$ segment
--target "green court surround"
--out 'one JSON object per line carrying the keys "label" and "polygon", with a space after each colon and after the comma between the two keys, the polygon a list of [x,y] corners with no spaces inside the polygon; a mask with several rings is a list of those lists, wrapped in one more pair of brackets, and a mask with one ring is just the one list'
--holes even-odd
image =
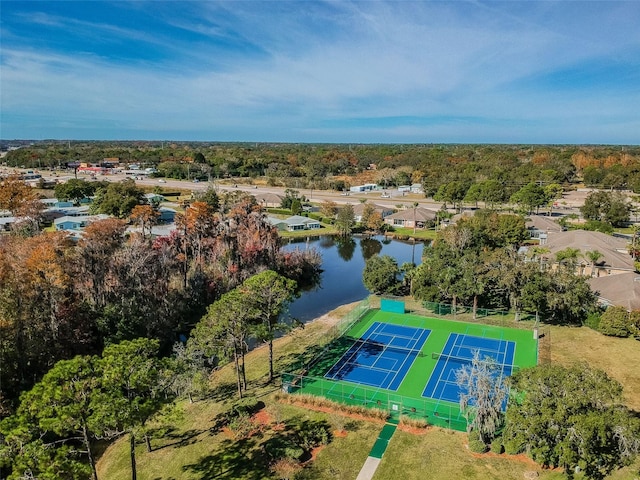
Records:
{"label": "green court surround", "polygon": [[[500,339],[515,342],[516,346],[513,363],[515,368],[524,368],[537,365],[538,342],[531,330],[527,330],[432,318],[411,314],[403,314],[373,309],[368,311],[342,336],[333,341],[319,358],[314,361],[303,376],[291,374],[283,374],[283,382],[288,383],[290,392],[306,393],[323,396],[332,400],[353,405],[363,405],[387,410],[394,417],[401,415],[425,419],[431,424],[465,431],[467,422],[461,415],[457,403],[421,397],[422,393],[437,362],[432,357],[432,353],[441,353],[450,333],[458,333],[486,338]],[[418,356],[404,378],[397,391],[393,391],[364,386],[344,381],[334,381],[322,377],[352,344],[354,340],[360,338],[373,322],[380,322],[429,329],[431,332],[421,351],[422,355]]]}

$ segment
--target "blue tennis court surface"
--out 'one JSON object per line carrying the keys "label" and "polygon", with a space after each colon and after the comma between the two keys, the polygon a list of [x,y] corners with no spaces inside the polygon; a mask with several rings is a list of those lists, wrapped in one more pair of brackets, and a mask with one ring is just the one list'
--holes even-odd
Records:
{"label": "blue tennis court surface", "polygon": [[471,364],[475,351],[479,353],[480,360],[489,357],[494,359],[501,370],[502,375],[510,376],[512,372],[515,349],[515,342],[496,339],[478,337],[462,334],[451,333],[430,377],[422,396],[436,399],[459,402],[459,388],[456,382],[456,372],[464,365]]}
{"label": "blue tennis court surface", "polygon": [[361,338],[355,341],[349,349],[324,376],[328,379],[341,380],[392,390],[397,390],[423,346],[429,335],[431,330],[390,324],[378,322],[374,322]]}

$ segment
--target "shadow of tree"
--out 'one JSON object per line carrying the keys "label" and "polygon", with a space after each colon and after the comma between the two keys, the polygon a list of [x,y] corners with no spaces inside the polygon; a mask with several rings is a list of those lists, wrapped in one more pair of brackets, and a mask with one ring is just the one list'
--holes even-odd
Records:
{"label": "shadow of tree", "polygon": [[330,368],[335,363],[336,359],[343,355],[353,344],[356,339],[350,337],[344,336],[335,340],[328,344],[320,345],[315,345],[300,353],[290,353],[283,357],[280,357],[276,363],[278,370],[282,372],[288,372],[297,370],[309,364],[313,361],[313,374],[320,375]]}
{"label": "shadow of tree", "polygon": [[214,401],[218,402],[232,398],[236,396],[237,392],[237,387],[235,383],[225,383],[219,385],[208,394],[206,398]]}
{"label": "shadow of tree", "polygon": [[154,445],[152,448],[152,452],[170,447],[180,448],[197,442],[198,441],[194,438],[208,430],[204,429],[193,429],[182,432],[178,432],[174,427],[164,428],[151,429],[148,435],[155,439],[154,443],[162,441],[167,442],[160,445]]}
{"label": "shadow of tree", "polygon": [[195,463],[183,466],[183,471],[198,475],[202,479],[234,479],[241,478],[258,479],[270,476],[268,459],[253,437],[236,440],[224,440],[214,452],[201,458]]}
{"label": "shadow of tree", "polygon": [[310,458],[311,449],[320,444],[321,440],[320,432],[326,432],[324,442],[330,441],[330,426],[325,420],[312,420],[295,417],[288,420],[286,429],[275,431],[271,430],[265,435],[260,433],[247,438],[243,438],[235,440],[227,439],[221,441],[213,452],[200,458],[197,462],[183,466],[183,472],[197,475],[200,479],[235,479],[239,478],[254,479],[267,478],[271,476],[270,467],[274,461],[287,456],[297,455],[299,460],[304,461]]}

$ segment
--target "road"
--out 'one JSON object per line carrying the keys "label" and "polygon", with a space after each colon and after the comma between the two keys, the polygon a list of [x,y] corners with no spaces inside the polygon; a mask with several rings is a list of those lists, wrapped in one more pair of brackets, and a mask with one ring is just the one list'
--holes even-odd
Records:
{"label": "road", "polygon": [[[381,198],[382,192],[359,193],[349,192],[349,195],[344,195],[340,192],[305,188],[297,190],[301,195],[305,196],[309,202],[316,203],[331,201],[341,204],[351,203],[356,204],[363,200],[384,206],[396,208],[401,204],[411,208],[414,202],[418,202],[420,206],[434,210],[439,210],[443,204],[416,194],[405,194],[390,189],[386,191],[390,198]],[[193,182],[184,180],[150,178],[135,180],[138,185],[149,187],[158,186],[166,190],[177,189],[186,189],[194,191],[204,191],[212,185],[220,192],[243,191],[252,195],[271,193],[283,196],[285,191],[288,187],[278,187],[262,185],[236,184],[230,184],[218,182]],[[123,175],[98,176],[98,180],[120,181],[127,177]]]}
{"label": "road", "polygon": [[[312,203],[319,203],[327,201],[332,201],[339,204],[356,204],[362,201],[366,201],[383,206],[395,208],[410,207],[416,202],[422,207],[436,211],[441,209],[443,202],[436,202],[419,194],[407,194],[391,189],[385,191],[391,198],[383,198],[380,191],[364,193],[349,192],[348,196],[340,192],[305,188],[303,189],[296,189]],[[220,192],[233,191],[243,191],[250,194],[272,193],[282,195],[288,187],[279,187],[263,185],[238,184],[224,183],[217,181],[212,183],[160,178],[145,178],[135,180],[138,185],[149,187],[160,187],[166,190],[178,189],[196,191],[203,191],[212,185]],[[552,210],[552,215],[557,217],[572,214],[580,214],[579,207],[584,204],[584,200],[589,191],[583,190],[579,191],[566,193],[563,199],[558,202],[558,207]],[[39,171],[45,180],[60,181],[65,181],[75,176],[64,173],[56,173],[54,177],[47,171]],[[123,174],[99,175],[96,180],[120,181],[128,177]],[[25,173],[18,171],[21,169],[9,169],[5,166],[0,173]],[[92,177],[78,174],[78,178],[90,181]]]}

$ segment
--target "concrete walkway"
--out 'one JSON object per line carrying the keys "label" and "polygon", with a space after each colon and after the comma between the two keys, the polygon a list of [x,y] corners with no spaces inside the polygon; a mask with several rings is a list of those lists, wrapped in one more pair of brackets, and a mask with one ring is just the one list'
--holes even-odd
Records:
{"label": "concrete walkway", "polygon": [[383,455],[388,445],[391,438],[397,427],[398,423],[396,419],[390,419],[384,426],[373,446],[371,451],[358,475],[356,480],[371,480],[377,469]]}
{"label": "concrete walkway", "polygon": [[369,456],[366,460],[361,470],[358,475],[356,480],[371,480],[381,461],[381,459]]}

